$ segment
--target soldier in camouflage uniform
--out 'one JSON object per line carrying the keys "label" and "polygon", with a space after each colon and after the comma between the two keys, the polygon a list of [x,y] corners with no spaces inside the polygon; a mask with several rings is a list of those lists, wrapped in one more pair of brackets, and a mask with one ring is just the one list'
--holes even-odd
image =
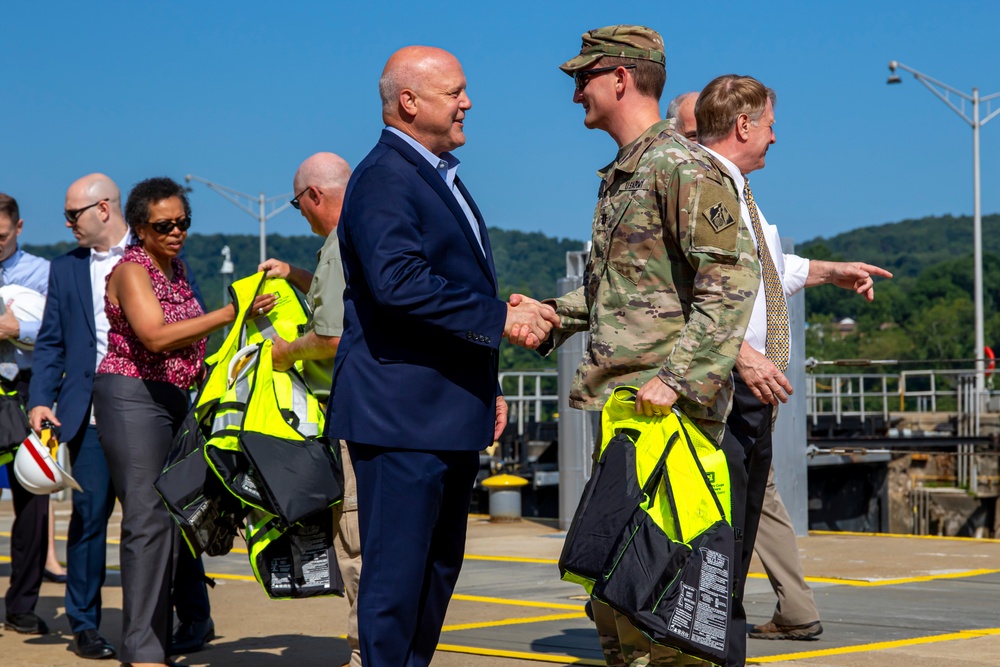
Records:
{"label": "soldier in camouflage uniform", "polygon": [[[621,148],[613,162],[599,172],[601,183],[593,224],[593,246],[582,288],[550,301],[560,317],[560,326],[543,348],[558,344],[577,331],[590,331],[590,348],[579,367],[570,395],[571,407],[599,411],[616,385],[640,386],[635,408],[649,416],[667,412],[675,402],[712,437],[721,441],[731,396],[731,371],[745,332],[759,282],[759,268],[751,235],[740,217],[740,202],[732,177],[705,152],[673,130],[673,123],[660,120],[659,99],[665,79],[663,43],[659,34],[647,27],[622,25],[585,32],[580,54],[560,67],[577,81],[574,101],[585,107],[585,126],[607,131]],[[596,600],[593,611],[608,665],[689,665],[702,663],[650,642],[622,616]]]}

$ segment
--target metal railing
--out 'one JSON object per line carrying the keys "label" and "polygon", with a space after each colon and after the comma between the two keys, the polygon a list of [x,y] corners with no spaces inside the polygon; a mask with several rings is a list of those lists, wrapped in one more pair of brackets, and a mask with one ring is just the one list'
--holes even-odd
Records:
{"label": "metal railing", "polygon": [[508,423],[517,422],[517,435],[523,435],[526,421],[544,421],[549,415],[545,413],[547,407],[558,406],[558,393],[554,387],[552,393],[545,393],[543,386],[548,381],[553,387],[558,377],[557,371],[544,370],[540,371],[506,371],[499,374],[500,385],[509,408]]}
{"label": "metal railing", "polygon": [[821,415],[833,415],[839,424],[844,417],[856,417],[863,420],[879,414],[887,421],[891,413],[906,412],[921,413],[947,411],[957,413],[957,435],[979,435],[980,429],[981,413],[987,394],[979,395],[976,388],[976,374],[974,370],[931,369],[927,370],[907,370],[892,374],[807,374],[807,396],[808,414],[815,425]]}

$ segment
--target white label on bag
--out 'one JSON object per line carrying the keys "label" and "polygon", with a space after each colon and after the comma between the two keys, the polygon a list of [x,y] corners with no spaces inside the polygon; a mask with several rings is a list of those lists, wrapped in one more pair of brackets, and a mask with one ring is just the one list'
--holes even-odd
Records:
{"label": "white label on bag", "polygon": [[304,528],[299,534],[299,540],[302,547],[301,560],[304,586],[308,588],[320,587],[326,589],[331,588],[331,564],[327,548],[327,533],[316,527],[311,532]]}
{"label": "white label on bag", "polygon": [[701,548],[702,562],[699,585],[699,598],[690,640],[719,651],[725,648],[730,586],[729,579],[729,558],[721,553],[705,548]]}
{"label": "white label on bag", "polygon": [[697,603],[698,590],[686,584],[682,581],[680,584],[680,593],[679,598],[674,608],[668,628],[669,632],[681,637],[690,638],[691,632],[691,628]]}
{"label": "white label on bag", "polygon": [[270,589],[272,593],[276,595],[285,594],[290,594],[292,587],[292,563],[290,558],[286,557],[277,557],[272,559],[269,564],[269,568],[271,576]]}
{"label": "white label on bag", "polygon": [[729,557],[710,549],[700,548],[702,564],[698,589],[680,581],[680,593],[669,622],[668,631],[677,636],[717,651],[725,651],[730,586],[729,577]]}

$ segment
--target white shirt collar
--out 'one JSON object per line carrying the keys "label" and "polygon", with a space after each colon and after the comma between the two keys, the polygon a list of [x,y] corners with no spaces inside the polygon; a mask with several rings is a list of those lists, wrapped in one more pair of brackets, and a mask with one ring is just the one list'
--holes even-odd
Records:
{"label": "white shirt collar", "polygon": [[734,181],[741,198],[743,197],[743,192],[746,180],[741,171],[732,161],[708,147],[703,146],[701,147],[718,159],[729,172]]}
{"label": "white shirt collar", "polygon": [[132,241],[133,236],[131,230],[128,230],[119,242],[104,252],[98,251],[94,248],[91,248],[91,260],[101,260],[106,258],[111,255],[115,255],[120,256],[124,254],[125,249]]}

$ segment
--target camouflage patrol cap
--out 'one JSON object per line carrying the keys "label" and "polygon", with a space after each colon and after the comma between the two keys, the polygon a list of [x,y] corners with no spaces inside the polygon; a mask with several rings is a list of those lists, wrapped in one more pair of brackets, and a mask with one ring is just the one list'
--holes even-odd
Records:
{"label": "camouflage patrol cap", "polygon": [[630,25],[616,25],[590,30],[582,35],[582,45],[579,55],[560,65],[560,69],[571,76],[595,63],[604,56],[612,56],[647,60],[665,65],[664,44],[661,35],[653,29],[644,26]]}

